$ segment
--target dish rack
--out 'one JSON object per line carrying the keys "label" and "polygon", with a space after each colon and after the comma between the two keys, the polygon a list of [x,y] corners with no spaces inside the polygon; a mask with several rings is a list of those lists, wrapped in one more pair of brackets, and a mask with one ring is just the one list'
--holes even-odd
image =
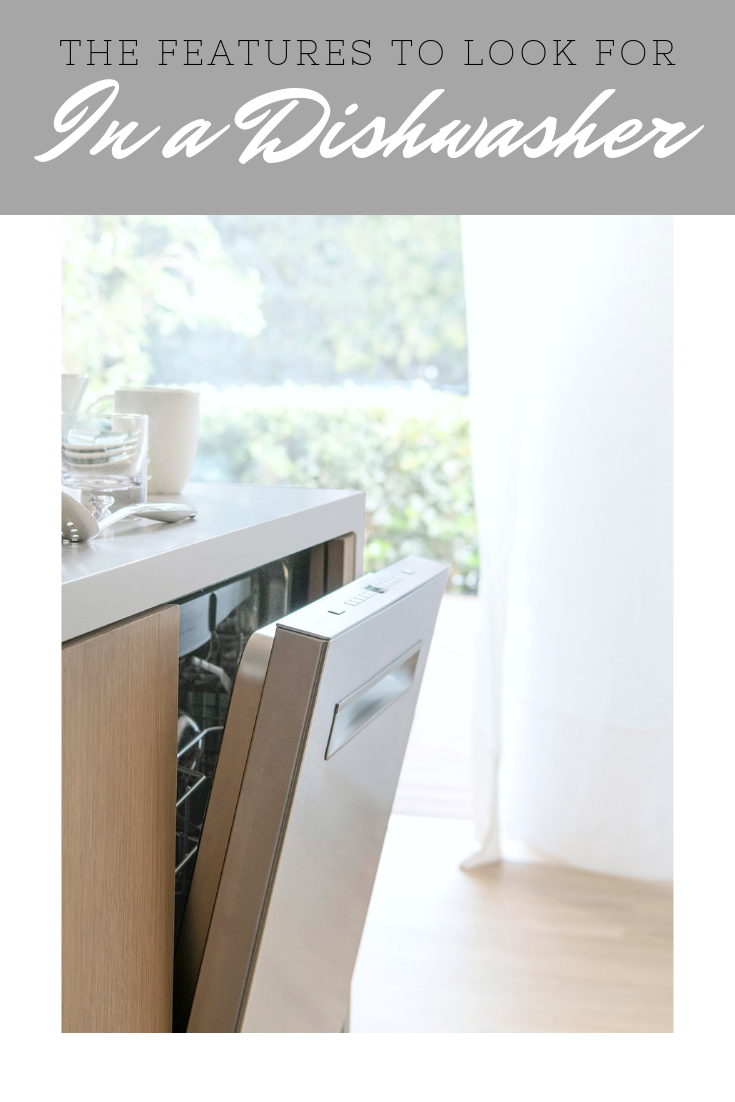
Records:
{"label": "dish rack", "polygon": [[176,936],[178,932],[194,868],[194,859],[197,853],[224,728],[219,725],[200,730],[194,725],[188,729],[192,737],[177,751],[176,847],[175,883],[176,901]]}
{"label": "dish rack", "polygon": [[179,713],[177,743],[176,849],[175,866],[175,936],[177,940],[192,878],[221,744],[234,681],[246,643],[254,631],[282,616],[295,606],[305,603],[308,560],[305,553],[299,553],[182,601],[179,664]]}
{"label": "dish rack", "polygon": [[177,937],[191,880],[221,744],[234,676],[241,653],[251,632],[254,609],[245,607],[258,604],[249,586],[248,599],[232,611],[222,625],[213,625],[207,645],[180,660],[179,713],[177,744],[176,853],[175,876],[176,920],[175,933]]}

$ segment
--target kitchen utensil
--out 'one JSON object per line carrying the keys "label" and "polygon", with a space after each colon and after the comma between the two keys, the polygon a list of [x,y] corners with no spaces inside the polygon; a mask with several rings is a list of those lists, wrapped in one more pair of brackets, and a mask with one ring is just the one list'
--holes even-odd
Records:
{"label": "kitchen utensil", "polygon": [[62,539],[73,543],[86,541],[95,538],[101,530],[127,517],[133,516],[170,523],[197,516],[197,510],[192,506],[174,503],[151,503],[125,506],[98,522],[89,511],[72,497],[62,491],[62,517],[61,521]]}

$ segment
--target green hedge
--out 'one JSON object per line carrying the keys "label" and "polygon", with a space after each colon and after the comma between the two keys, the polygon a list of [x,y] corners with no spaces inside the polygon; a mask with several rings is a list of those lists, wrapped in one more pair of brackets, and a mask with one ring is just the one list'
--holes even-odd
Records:
{"label": "green hedge", "polygon": [[471,476],[467,397],[430,389],[427,384],[416,384],[409,388],[343,386],[335,387],[285,385],[281,387],[248,386],[219,390],[203,384],[199,456],[194,476],[207,481],[233,481],[254,484],[364,489],[367,515],[366,569],[373,571],[408,554],[420,554],[451,564],[452,589],[468,592],[476,590],[478,559]]}

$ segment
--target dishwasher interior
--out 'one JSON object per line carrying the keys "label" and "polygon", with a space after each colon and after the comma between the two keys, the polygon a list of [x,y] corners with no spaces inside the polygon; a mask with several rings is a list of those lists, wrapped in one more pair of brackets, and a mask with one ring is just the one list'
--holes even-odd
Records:
{"label": "dishwasher interior", "polygon": [[196,861],[200,839],[236,673],[247,641],[256,630],[302,607],[309,599],[313,582],[310,551],[303,551],[197,593],[180,602],[179,683],[179,709],[177,742],[176,856],[175,877],[175,936],[177,940]]}

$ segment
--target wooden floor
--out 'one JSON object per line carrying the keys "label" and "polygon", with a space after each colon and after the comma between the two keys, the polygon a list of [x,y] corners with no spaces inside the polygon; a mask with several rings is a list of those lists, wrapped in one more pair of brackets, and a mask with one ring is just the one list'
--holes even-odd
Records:
{"label": "wooden floor", "polygon": [[460,861],[474,850],[470,792],[474,639],[479,608],[476,598],[450,595],[443,599],[368,918],[353,985],[351,1032],[670,1032],[672,1028],[672,888],[583,872],[533,852],[520,842],[501,837],[504,864],[467,873],[459,870]]}
{"label": "wooden floor", "polygon": [[511,862],[467,873],[458,864],[473,849],[471,824],[457,819],[394,815],[392,819],[375,888],[353,984],[351,1031],[376,1033],[439,1032],[672,1032],[672,889],[668,886],[592,874],[557,864]]}

